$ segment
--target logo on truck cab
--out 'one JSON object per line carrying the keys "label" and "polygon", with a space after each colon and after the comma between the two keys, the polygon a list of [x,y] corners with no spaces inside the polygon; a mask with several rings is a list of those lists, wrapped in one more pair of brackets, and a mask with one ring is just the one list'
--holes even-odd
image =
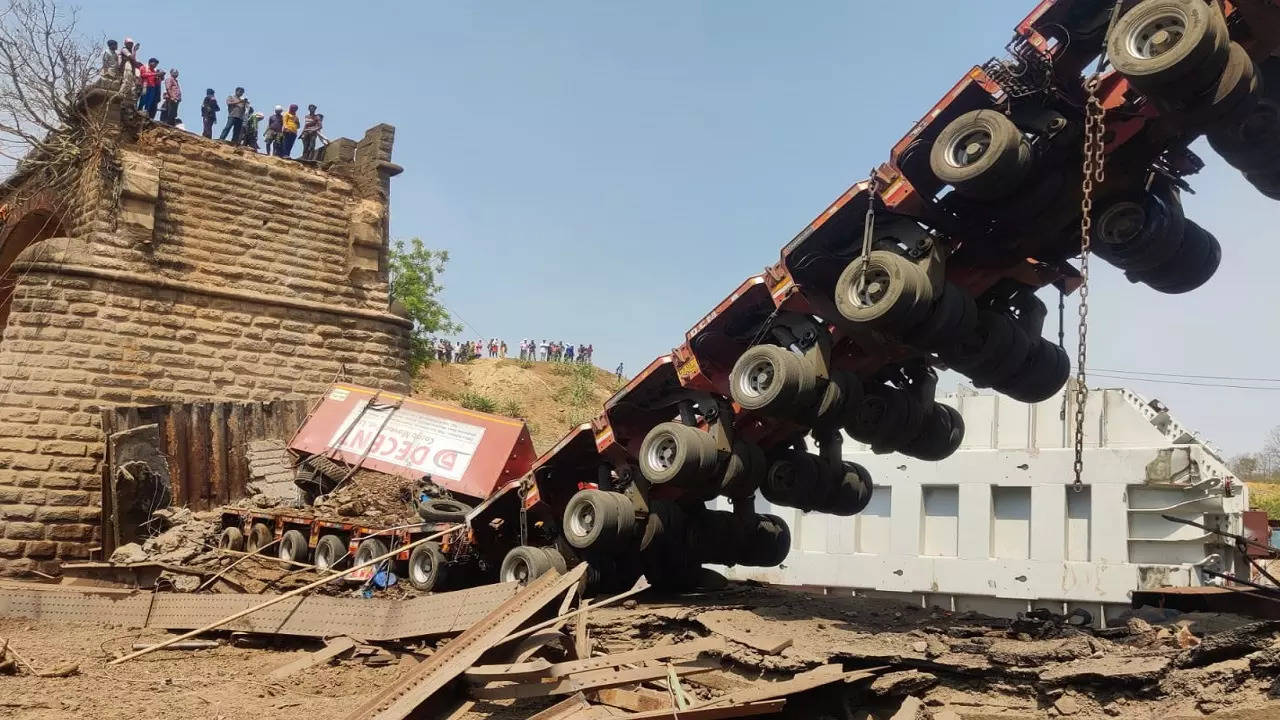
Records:
{"label": "logo on truck cab", "polygon": [[457,481],[462,480],[486,430],[482,427],[402,408],[369,409],[362,412],[362,406],[353,408],[328,443],[330,448],[342,451],[351,461],[363,457],[397,465],[425,475],[429,474]]}

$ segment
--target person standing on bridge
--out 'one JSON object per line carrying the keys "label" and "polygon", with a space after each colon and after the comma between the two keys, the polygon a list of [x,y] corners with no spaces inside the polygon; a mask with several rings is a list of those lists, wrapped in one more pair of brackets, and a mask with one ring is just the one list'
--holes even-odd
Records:
{"label": "person standing on bridge", "polygon": [[163,108],[161,114],[161,122],[168,125],[172,126],[177,124],[178,107],[181,100],[181,88],[178,80],[179,70],[171,67],[164,81],[163,100]]}
{"label": "person standing on bridge", "polygon": [[206,138],[212,138],[213,128],[216,122],[217,113],[221,109],[216,99],[214,89],[207,89],[201,108],[201,113],[203,124],[203,129],[202,136]]}

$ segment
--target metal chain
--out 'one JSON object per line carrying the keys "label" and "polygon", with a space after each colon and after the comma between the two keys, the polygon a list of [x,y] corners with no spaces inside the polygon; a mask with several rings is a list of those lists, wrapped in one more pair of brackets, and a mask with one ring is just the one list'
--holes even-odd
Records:
{"label": "metal chain", "polygon": [[1088,392],[1086,381],[1087,336],[1088,326],[1088,266],[1090,251],[1094,183],[1101,183],[1104,178],[1104,111],[1097,93],[1100,75],[1094,74],[1086,83],[1084,150],[1081,210],[1081,252],[1078,315],[1078,339],[1075,387],[1073,488],[1075,492],[1082,492],[1083,454],[1085,408]]}

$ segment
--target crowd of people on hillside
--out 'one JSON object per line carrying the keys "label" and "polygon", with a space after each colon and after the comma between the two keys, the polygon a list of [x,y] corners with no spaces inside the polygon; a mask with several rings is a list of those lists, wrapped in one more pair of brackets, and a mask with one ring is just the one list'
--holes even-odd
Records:
{"label": "crowd of people on hillside", "polygon": [[[324,115],[317,112],[317,105],[308,105],[308,113],[299,119],[297,104],[290,104],[287,109],[277,104],[269,118],[256,111],[246,96],[244,87],[237,87],[226,99],[226,122],[219,135],[219,140],[259,151],[258,137],[262,121],[266,119],[266,128],[262,135],[266,153],[286,158],[291,157],[295,141],[302,140],[302,160],[318,160],[317,139],[327,144],[329,139],[322,135]],[[121,46],[114,39],[108,40],[102,55],[101,73],[105,82],[112,84],[119,81],[119,91],[131,100],[136,97],[136,109],[154,121],[159,112],[159,122],[185,130],[178,114],[182,93],[178,68],[160,69],[158,58],[152,57],[144,62],[139,59],[140,44],[126,37]],[[215,89],[206,89],[201,106],[202,136],[212,138],[218,115],[223,109],[218,102]]]}
{"label": "crowd of people on hillside", "polygon": [[[594,349],[592,345],[567,343],[555,341],[523,339],[520,344],[518,358],[523,361],[536,361],[591,364]],[[508,358],[508,344],[504,341],[496,338],[492,338],[487,341],[482,340],[454,342],[446,339],[436,339],[433,345],[436,360],[441,363],[465,362],[480,357],[499,358]]]}
{"label": "crowd of people on hillside", "polygon": [[523,339],[520,346],[520,359],[528,361],[540,361],[590,364],[592,362],[593,346],[589,344],[575,344],[558,341]]}

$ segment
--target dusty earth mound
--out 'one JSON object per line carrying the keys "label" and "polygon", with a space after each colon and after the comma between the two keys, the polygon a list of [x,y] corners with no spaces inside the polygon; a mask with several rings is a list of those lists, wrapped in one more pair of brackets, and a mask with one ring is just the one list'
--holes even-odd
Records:
{"label": "dusty earth mound", "polygon": [[414,396],[519,418],[529,425],[534,444],[539,453],[548,450],[574,425],[588,420],[598,413],[602,403],[622,385],[612,373],[592,366],[549,362],[524,362],[513,359],[494,359],[484,358],[461,364],[433,364],[420,370],[414,381]]}

